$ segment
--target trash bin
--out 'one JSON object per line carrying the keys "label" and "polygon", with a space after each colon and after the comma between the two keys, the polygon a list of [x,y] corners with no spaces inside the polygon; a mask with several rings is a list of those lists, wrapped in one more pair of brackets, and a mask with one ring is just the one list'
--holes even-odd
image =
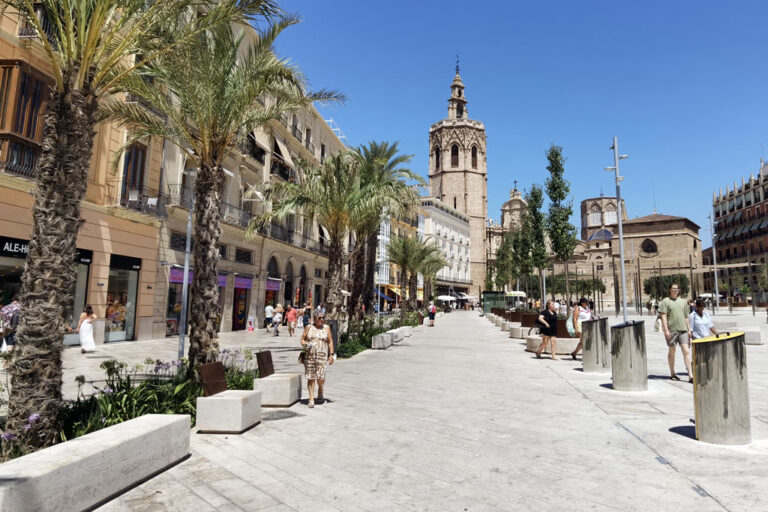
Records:
{"label": "trash bin", "polygon": [[608,318],[600,318],[598,319],[582,321],[583,356],[582,354],[583,370],[586,373],[592,373],[609,372],[611,369],[611,352],[610,339],[608,335]]}
{"label": "trash bin", "polygon": [[647,391],[647,358],[644,321],[628,321],[627,323],[611,326],[611,360],[613,389],[621,391]]}
{"label": "trash bin", "polygon": [[746,345],[744,332],[734,332],[693,340],[692,361],[693,359],[695,423],[697,440],[709,443],[733,445],[738,444],[747,444],[751,442],[751,430],[746,355]]}

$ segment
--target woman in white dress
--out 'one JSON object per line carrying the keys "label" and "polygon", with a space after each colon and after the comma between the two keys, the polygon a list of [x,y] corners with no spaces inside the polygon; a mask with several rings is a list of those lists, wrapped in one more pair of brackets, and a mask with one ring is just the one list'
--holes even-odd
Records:
{"label": "woman in white dress", "polygon": [[81,353],[91,352],[95,352],[95,344],[93,336],[93,322],[96,318],[96,317],[91,306],[87,305],[81,314],[79,320],[77,331],[79,334],[81,349]]}

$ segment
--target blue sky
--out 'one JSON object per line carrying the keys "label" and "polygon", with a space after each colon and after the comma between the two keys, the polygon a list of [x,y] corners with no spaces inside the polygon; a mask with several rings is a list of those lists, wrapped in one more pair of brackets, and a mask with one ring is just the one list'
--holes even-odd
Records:
{"label": "blue sky", "polygon": [[622,192],[630,218],[650,214],[655,206],[659,213],[688,217],[701,226],[703,246],[710,246],[709,220],[712,192],[759,169],[762,143],[768,151],[768,129],[765,122],[768,85],[765,24],[768,19],[768,2],[658,1],[534,1],[524,2],[391,1],[387,2],[287,0],[281,6],[300,15],[303,22],[283,32],[276,51],[299,65],[314,88],[329,87],[346,93],[347,104],[319,109],[338,123],[353,146],[372,140],[399,141],[402,152],[413,154],[412,169],[427,176],[429,125],[445,117],[457,52],[460,58],[470,117],[485,123],[488,137],[488,214],[497,221],[515,179],[526,188],[547,178],[545,152],[551,142],[563,146],[574,205],[573,225],[580,229],[578,211],[580,200],[601,194],[615,195],[615,180],[603,168],[612,164],[611,139],[617,135],[621,152],[631,156],[622,162]]}

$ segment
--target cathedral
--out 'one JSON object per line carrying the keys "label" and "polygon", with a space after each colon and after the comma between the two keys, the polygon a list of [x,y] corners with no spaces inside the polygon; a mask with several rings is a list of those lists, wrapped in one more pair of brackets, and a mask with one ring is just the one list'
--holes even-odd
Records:
{"label": "cathedral", "polygon": [[486,132],[482,122],[469,119],[464,88],[457,63],[456,72],[451,87],[451,95],[448,101],[448,117],[431,125],[429,137],[430,158],[429,165],[430,196],[439,200],[469,217],[470,237],[470,293],[480,298],[486,271],[487,170],[486,145]]}

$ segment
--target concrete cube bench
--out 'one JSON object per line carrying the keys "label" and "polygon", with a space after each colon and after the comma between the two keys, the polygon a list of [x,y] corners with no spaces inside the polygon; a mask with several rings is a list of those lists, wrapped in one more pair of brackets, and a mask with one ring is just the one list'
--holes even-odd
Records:
{"label": "concrete cube bench", "polygon": [[403,332],[405,337],[411,337],[412,335],[412,326],[404,326],[400,328],[404,331]]}
{"label": "concrete cube bench", "polygon": [[372,336],[372,349],[383,350],[391,346],[393,342],[394,334],[390,332],[386,332]]}
{"label": "concrete cube bench", "polygon": [[745,336],[745,345],[762,345],[763,343],[761,337],[761,331],[756,329],[744,330]]}
{"label": "concrete cube bench", "polygon": [[509,331],[511,326],[511,322],[505,321],[503,321],[501,325],[501,330],[505,332]]}
{"label": "concrete cube bench", "polygon": [[216,433],[239,434],[251,428],[260,422],[262,393],[258,391],[242,390],[227,390],[208,397],[197,397],[197,410],[196,427],[199,433]]}
{"label": "concrete cube bench", "polygon": [[262,378],[258,378],[254,380],[254,391],[261,392],[261,405],[265,407],[288,407],[300,400],[302,392],[302,375],[299,373],[281,373]]}
{"label": "concrete cube bench", "polygon": [[151,415],[142,416],[0,464],[0,511],[73,512],[94,508],[143,481],[154,476],[184,459],[190,454],[190,415]]}
{"label": "concrete cube bench", "polygon": [[398,342],[403,340],[404,336],[403,332],[398,328],[399,329],[393,329],[386,332],[389,333],[392,335],[392,343]]}

